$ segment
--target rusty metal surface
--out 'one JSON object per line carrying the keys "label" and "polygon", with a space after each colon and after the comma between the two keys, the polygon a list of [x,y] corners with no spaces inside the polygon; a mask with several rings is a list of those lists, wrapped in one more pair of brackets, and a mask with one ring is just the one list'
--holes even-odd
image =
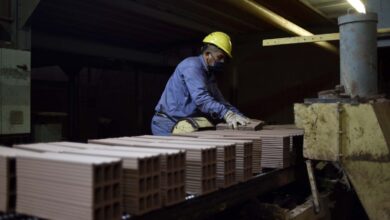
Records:
{"label": "rusty metal surface", "polygon": [[388,100],[382,100],[384,101],[375,103],[372,105],[379,124],[387,144],[388,150],[390,153],[390,101]]}
{"label": "rusty metal surface", "polygon": [[370,219],[390,219],[390,190],[388,186],[390,185],[390,161],[389,130],[390,119],[388,114],[390,111],[390,105],[387,103],[376,103],[372,104],[361,104],[358,106],[344,105],[343,118],[343,132],[342,152],[344,156],[342,163],[350,180],[356,191],[358,196]]}
{"label": "rusty metal surface", "polygon": [[366,212],[370,219],[390,219],[390,189],[389,187],[390,183],[389,179],[390,177],[390,162],[385,162],[358,160],[344,160],[342,164],[348,176],[348,177],[357,193],[358,197],[362,204]]}
{"label": "rusty metal surface", "polygon": [[294,104],[295,122],[298,128],[303,128],[305,133],[304,138],[304,144],[303,149],[304,157],[310,159],[321,160],[338,161],[339,159],[340,132],[338,104],[336,103],[325,104],[319,103],[309,105],[303,104]]}
{"label": "rusty metal surface", "polygon": [[[356,159],[371,160],[375,161],[376,159],[383,161],[389,154],[389,148],[385,138],[386,130],[382,130],[380,123],[385,124],[389,123],[384,117],[378,118],[375,112],[372,104],[362,104],[358,105],[342,104],[341,124],[342,130],[341,152],[346,159]],[[384,112],[386,108],[388,112],[390,108],[390,105],[382,105]],[[380,105],[376,106],[380,109]],[[382,121],[378,122],[380,118]]]}
{"label": "rusty metal surface", "polygon": [[[390,105],[388,101],[380,102],[362,103],[357,105],[344,103],[339,104],[338,112],[340,113],[339,117],[335,123],[325,129],[321,129],[328,124],[328,120],[335,112],[336,104],[319,103],[310,105],[297,104],[295,110],[297,126],[305,128],[305,139],[304,150],[311,149],[310,154],[304,154],[304,156],[312,159],[319,158],[323,160],[331,160],[338,157],[357,194],[370,219],[390,219],[390,191],[388,186],[390,185],[390,150],[389,145]],[[340,143],[339,151],[329,152],[334,154],[326,157],[321,157],[324,150],[328,150],[327,147],[335,147],[329,143]],[[319,115],[328,116],[326,120],[321,120],[317,117],[312,117],[310,110],[313,106],[317,106],[318,110],[315,115]],[[335,132],[330,135],[326,132],[334,132],[334,130],[340,131],[337,136]]]}

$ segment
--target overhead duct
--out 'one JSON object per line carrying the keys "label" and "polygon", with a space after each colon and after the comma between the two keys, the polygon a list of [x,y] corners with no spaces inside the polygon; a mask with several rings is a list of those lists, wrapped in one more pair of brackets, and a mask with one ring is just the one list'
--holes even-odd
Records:
{"label": "overhead duct", "polygon": [[[229,0],[230,3],[258,17],[280,29],[292,34],[300,36],[310,36],[314,35],[314,34],[297,25],[290,21],[275,13],[263,6],[251,0]],[[338,53],[338,49],[333,45],[329,43],[325,42],[314,42],[319,46],[325,49],[334,53]]]}

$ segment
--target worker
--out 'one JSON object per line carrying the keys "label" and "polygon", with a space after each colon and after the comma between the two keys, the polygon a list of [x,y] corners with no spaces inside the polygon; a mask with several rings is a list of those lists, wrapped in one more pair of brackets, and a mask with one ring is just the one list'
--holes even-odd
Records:
{"label": "worker", "polygon": [[229,36],[222,32],[212,32],[203,39],[204,44],[201,49],[201,54],[198,56],[189,57],[180,62],[167,83],[164,91],[155,109],[155,113],[151,123],[151,127],[153,135],[170,135],[174,126],[180,119],[200,116],[215,120],[220,120],[224,119],[228,125],[235,129],[240,125],[246,125],[250,121],[240,111],[225,100],[217,86],[215,76],[221,74],[227,61],[232,58],[232,45]]}

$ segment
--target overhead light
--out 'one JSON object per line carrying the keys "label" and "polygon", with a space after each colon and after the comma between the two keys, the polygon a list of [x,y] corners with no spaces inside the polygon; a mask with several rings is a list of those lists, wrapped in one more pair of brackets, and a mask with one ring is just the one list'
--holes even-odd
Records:
{"label": "overhead light", "polygon": [[366,9],[364,4],[363,4],[361,0],[347,0],[350,5],[355,8],[356,11],[360,13],[364,13],[364,14],[366,13]]}

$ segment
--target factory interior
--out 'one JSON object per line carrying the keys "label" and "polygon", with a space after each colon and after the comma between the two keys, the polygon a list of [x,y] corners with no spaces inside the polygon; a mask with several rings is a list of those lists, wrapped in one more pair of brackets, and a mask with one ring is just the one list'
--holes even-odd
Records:
{"label": "factory interior", "polygon": [[[390,219],[390,0],[73,0],[0,0],[0,220],[80,219],[93,220],[206,219],[311,220]],[[219,63],[224,68],[216,70]]]}

